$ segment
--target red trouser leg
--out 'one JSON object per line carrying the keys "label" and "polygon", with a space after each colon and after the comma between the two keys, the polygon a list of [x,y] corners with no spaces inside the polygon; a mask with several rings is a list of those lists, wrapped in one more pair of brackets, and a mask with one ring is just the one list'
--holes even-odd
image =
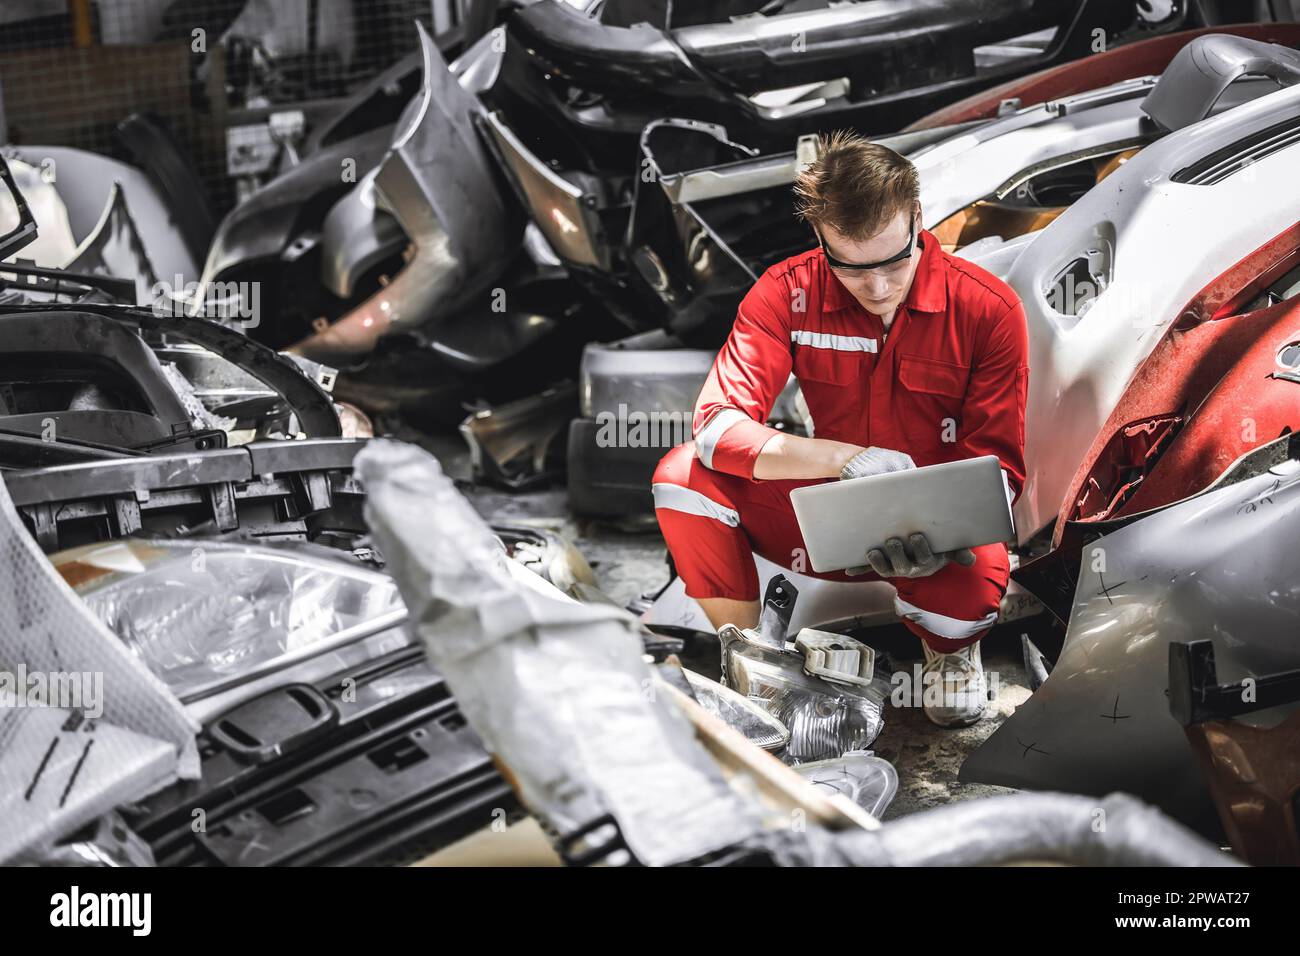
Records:
{"label": "red trouser leg", "polygon": [[[698,459],[690,442],[670,450],[657,467],[653,481],[657,519],[688,596],[695,598],[726,598],[746,601],[759,599],[759,583],[752,555],[755,551],[778,565],[821,579],[852,582],[877,580],[874,572],[852,578],[841,572],[815,573],[808,567],[805,546],[789,500],[790,491],[818,480],[754,481],[708,469]],[[970,568],[951,563],[929,578],[890,578],[898,593],[895,606],[906,626],[939,652],[947,652],[977,641],[993,623],[1008,580],[1009,568],[1005,546],[991,545],[976,549],[977,560]]]}

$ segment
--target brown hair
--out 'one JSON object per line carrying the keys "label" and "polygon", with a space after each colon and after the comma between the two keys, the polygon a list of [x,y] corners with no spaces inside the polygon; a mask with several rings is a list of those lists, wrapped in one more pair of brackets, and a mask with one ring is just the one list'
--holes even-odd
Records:
{"label": "brown hair", "polygon": [[908,159],[888,147],[872,142],[853,132],[841,130],[821,138],[818,158],[798,173],[794,186],[797,217],[815,226],[826,223],[852,240],[866,239],[879,232],[901,210],[908,210],[919,199],[919,182],[917,170]]}

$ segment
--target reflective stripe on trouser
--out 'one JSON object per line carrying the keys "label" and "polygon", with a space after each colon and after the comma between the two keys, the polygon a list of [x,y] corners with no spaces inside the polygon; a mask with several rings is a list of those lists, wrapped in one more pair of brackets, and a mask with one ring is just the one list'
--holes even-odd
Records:
{"label": "reflective stripe on trouser", "polygon": [[[759,583],[752,553],[756,552],[779,565],[820,579],[853,582],[877,580],[874,572],[851,578],[842,572],[814,573],[808,563],[805,546],[789,501],[789,491],[817,481],[755,481],[710,470],[698,459],[693,443],[685,443],[666,454],[655,471],[653,488],[658,522],[689,597],[758,600]],[[1009,576],[1008,556],[1004,545],[990,545],[975,549],[976,561],[970,568],[952,562],[930,577],[889,579],[897,591],[896,607],[905,626],[938,652],[949,652],[978,640],[994,622]]]}

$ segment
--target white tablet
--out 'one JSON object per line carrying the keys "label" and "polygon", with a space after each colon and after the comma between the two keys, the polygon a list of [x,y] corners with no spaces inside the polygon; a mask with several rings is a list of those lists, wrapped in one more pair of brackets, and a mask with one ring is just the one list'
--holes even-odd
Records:
{"label": "white tablet", "polygon": [[910,533],[924,532],[935,553],[1011,540],[1015,534],[1011,511],[998,457],[984,456],[892,473],[801,487],[791,492],[790,499],[815,572],[827,572],[867,565],[866,554],[892,537],[906,538]]}

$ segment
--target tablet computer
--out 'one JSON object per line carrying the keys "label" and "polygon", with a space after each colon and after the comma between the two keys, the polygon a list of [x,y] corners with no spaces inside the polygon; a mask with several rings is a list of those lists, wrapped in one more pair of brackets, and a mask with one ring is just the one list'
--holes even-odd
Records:
{"label": "tablet computer", "polygon": [[868,565],[866,554],[870,549],[882,546],[888,539],[920,532],[926,535],[935,553],[1006,541],[1014,537],[1014,524],[998,457],[984,456],[896,472],[801,487],[791,492],[790,499],[807,548],[809,561],[815,572],[827,572]]}

